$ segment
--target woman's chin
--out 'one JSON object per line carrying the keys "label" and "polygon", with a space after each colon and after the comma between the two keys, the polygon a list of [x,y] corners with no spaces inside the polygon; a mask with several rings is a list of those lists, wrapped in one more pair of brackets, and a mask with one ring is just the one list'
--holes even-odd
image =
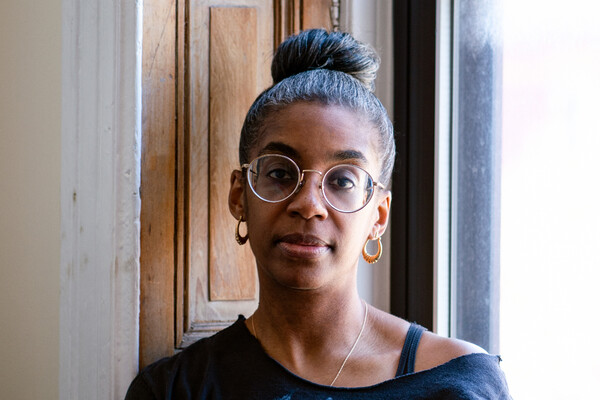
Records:
{"label": "woman's chin", "polygon": [[276,271],[268,271],[267,273],[272,281],[278,286],[291,290],[302,291],[308,291],[317,290],[323,288],[331,278],[328,279],[324,271],[318,271],[318,267],[314,266],[305,266],[283,267],[282,270]]}
{"label": "woman's chin", "polygon": [[316,277],[293,276],[295,277],[282,277],[283,279],[278,280],[279,285],[292,290],[303,291],[310,291],[317,290],[321,288],[325,285],[324,279],[320,279]]}

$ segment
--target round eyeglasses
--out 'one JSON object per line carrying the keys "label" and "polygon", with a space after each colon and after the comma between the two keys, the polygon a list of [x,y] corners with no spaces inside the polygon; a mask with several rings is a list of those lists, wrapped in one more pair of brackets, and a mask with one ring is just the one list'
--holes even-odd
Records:
{"label": "round eyeglasses", "polygon": [[300,190],[304,183],[304,173],[313,172],[322,176],[319,187],[326,202],[334,209],[340,212],[347,213],[355,212],[365,207],[373,196],[375,187],[386,188],[382,185],[374,181],[370,174],[356,165],[346,164],[335,165],[324,173],[320,171],[307,169],[302,171],[295,162],[287,156],[275,154],[271,154],[258,157],[248,164],[242,165],[242,170],[246,169],[246,176],[250,187],[255,195],[263,201],[273,203],[284,201]]}

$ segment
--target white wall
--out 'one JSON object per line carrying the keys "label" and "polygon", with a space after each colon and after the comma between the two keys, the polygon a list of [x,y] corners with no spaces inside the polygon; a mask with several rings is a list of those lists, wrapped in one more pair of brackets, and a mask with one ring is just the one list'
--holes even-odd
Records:
{"label": "white wall", "polygon": [[61,85],[61,0],[20,0],[0,2],[0,361],[0,397],[7,399],[58,399],[59,347],[59,281],[60,245]]}

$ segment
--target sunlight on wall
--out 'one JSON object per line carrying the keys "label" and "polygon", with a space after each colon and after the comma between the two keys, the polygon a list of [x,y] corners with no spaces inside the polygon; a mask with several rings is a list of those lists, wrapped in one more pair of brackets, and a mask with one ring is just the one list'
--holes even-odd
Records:
{"label": "sunlight on wall", "polygon": [[600,289],[600,103],[600,26],[597,21],[600,4],[583,0],[564,2],[541,0],[504,0],[504,45],[502,166],[501,307],[500,335],[503,366],[514,398],[573,399],[594,398],[597,394],[596,382],[600,375],[600,348],[592,345],[600,327]]}

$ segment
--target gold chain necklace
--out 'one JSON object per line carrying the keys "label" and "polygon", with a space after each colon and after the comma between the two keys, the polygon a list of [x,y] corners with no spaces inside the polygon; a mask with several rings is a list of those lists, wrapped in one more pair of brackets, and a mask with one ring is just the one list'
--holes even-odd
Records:
{"label": "gold chain necklace", "polygon": [[[364,305],[365,309],[363,322],[359,333],[354,343],[341,365],[335,377],[329,386],[333,386],[339,377],[348,360],[355,349],[364,331],[366,324],[368,313],[368,306],[365,300],[363,300]],[[252,316],[251,321],[252,328],[254,336],[258,339],[254,322],[254,316]]]}

